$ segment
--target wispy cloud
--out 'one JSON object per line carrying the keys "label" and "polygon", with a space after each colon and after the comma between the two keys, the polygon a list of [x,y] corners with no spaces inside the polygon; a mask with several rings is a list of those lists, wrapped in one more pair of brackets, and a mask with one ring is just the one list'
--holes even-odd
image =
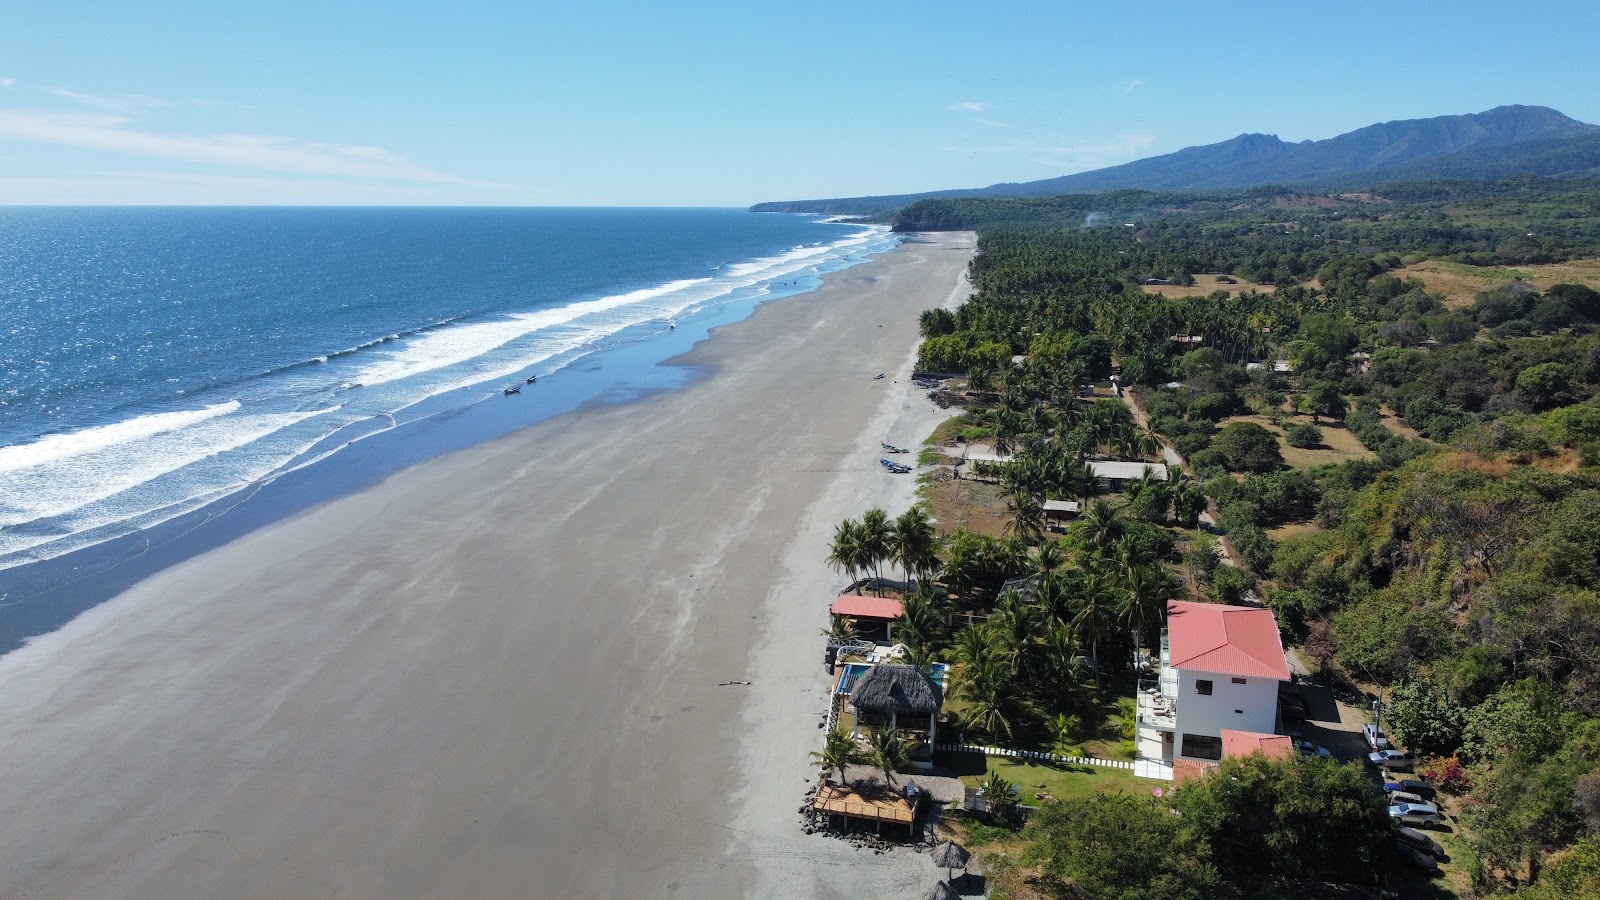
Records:
{"label": "wispy cloud", "polygon": [[320,143],[300,143],[284,137],[243,134],[187,135],[154,133],[130,127],[132,120],[124,116],[36,112],[23,109],[0,109],[0,138],[4,138],[195,163],[311,175],[387,179],[413,182],[462,183],[462,179],[419,166],[383,148]]}
{"label": "wispy cloud", "polygon": [[167,107],[172,105],[170,101],[159,98],[142,95],[120,95],[112,96],[92,94],[59,87],[43,87],[43,91],[52,95],[72,101],[79,104],[115,112],[131,113]]}
{"label": "wispy cloud", "polygon": [[953,104],[948,108],[952,111],[971,112],[977,113],[986,111],[989,107],[987,104],[976,101],[962,101]]}
{"label": "wispy cloud", "polygon": [[10,78],[0,78],[0,89],[10,89],[14,88],[16,83],[14,79]]}
{"label": "wispy cloud", "polygon": [[1006,123],[990,119],[982,118],[975,118],[971,120],[977,124],[997,128],[1009,128],[1010,126]]}
{"label": "wispy cloud", "polygon": [[1141,79],[1131,79],[1124,87],[1124,93],[1132,93],[1145,84],[1145,81]]}

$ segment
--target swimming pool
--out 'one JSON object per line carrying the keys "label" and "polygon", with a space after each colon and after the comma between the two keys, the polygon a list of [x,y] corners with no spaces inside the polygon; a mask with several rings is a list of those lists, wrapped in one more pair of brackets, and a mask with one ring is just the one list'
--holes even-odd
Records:
{"label": "swimming pool", "polygon": [[[854,684],[865,672],[871,668],[871,664],[861,663],[846,663],[843,667],[836,686],[835,694],[851,694]],[[942,663],[933,663],[930,667],[930,674],[939,685],[942,691],[948,691],[949,671],[950,665]]]}
{"label": "swimming pool", "polygon": [[836,687],[836,694],[847,694],[851,693],[854,683],[864,673],[871,668],[871,664],[859,663],[846,663],[843,668]]}

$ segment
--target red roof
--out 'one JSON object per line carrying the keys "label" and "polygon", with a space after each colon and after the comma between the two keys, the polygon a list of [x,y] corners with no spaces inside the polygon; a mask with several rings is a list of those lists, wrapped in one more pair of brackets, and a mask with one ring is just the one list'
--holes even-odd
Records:
{"label": "red roof", "polygon": [[1287,681],[1290,677],[1275,617],[1269,609],[1172,600],[1168,605],[1169,663],[1173,667],[1233,675],[1263,677]]}
{"label": "red roof", "polygon": [[845,594],[838,597],[830,607],[831,614],[860,618],[885,619],[898,619],[904,615],[902,601],[892,598]]}
{"label": "red roof", "polygon": [[1289,737],[1281,735],[1272,735],[1240,731],[1229,729],[1222,729],[1220,733],[1223,744],[1223,757],[1244,756],[1258,752],[1270,758],[1292,758],[1293,748]]}

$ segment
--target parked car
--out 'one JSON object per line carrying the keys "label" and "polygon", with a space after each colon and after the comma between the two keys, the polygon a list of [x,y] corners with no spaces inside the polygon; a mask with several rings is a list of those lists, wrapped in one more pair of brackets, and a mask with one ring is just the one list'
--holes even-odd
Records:
{"label": "parked car", "polygon": [[1434,787],[1425,781],[1417,779],[1401,779],[1387,782],[1382,787],[1387,792],[1403,792],[1418,795],[1431,802],[1436,797],[1436,791]]}
{"label": "parked car", "polygon": [[1370,723],[1363,726],[1363,736],[1371,750],[1378,751],[1392,749],[1392,745],[1387,736],[1377,725]]}
{"label": "parked car", "polygon": [[1325,746],[1317,745],[1310,741],[1300,741],[1295,745],[1298,752],[1308,756],[1315,756],[1324,759],[1332,759],[1332,754]]}
{"label": "parked car", "polygon": [[1395,791],[1388,794],[1388,801],[1391,805],[1404,803],[1419,804],[1429,803],[1427,799],[1417,794],[1401,791]]}
{"label": "parked car", "polygon": [[1368,754],[1367,759],[1371,765],[1386,769],[1395,769],[1408,770],[1413,766],[1415,761],[1412,755],[1404,751],[1393,749],[1378,751]]}
{"label": "parked car", "polygon": [[1401,803],[1388,806],[1388,813],[1391,819],[1403,825],[1412,825],[1425,826],[1442,824],[1443,820],[1438,808],[1432,803]]}
{"label": "parked car", "polygon": [[1397,832],[1399,840],[1415,849],[1441,859],[1445,857],[1445,852],[1441,845],[1423,832],[1414,828],[1402,827]]}
{"label": "parked car", "polygon": [[1401,841],[1397,841],[1396,846],[1402,858],[1415,867],[1431,873],[1438,871],[1438,864],[1434,857],[1416,849]]}

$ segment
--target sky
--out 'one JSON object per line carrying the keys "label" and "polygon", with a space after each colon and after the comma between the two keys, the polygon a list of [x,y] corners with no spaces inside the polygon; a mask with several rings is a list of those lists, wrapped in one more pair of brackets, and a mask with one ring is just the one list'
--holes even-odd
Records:
{"label": "sky", "polygon": [[1291,141],[1325,138],[1375,122],[1475,112],[1510,103],[1551,106],[1579,120],[1600,123],[1600,62],[1591,45],[1600,28],[1600,2],[1415,4],[896,2],[713,3],[359,2],[276,0],[272,3],[38,0],[8,4],[0,34],[0,204],[271,204],[633,206],[742,206],[761,201],[902,193],[1049,178],[1262,131]]}

